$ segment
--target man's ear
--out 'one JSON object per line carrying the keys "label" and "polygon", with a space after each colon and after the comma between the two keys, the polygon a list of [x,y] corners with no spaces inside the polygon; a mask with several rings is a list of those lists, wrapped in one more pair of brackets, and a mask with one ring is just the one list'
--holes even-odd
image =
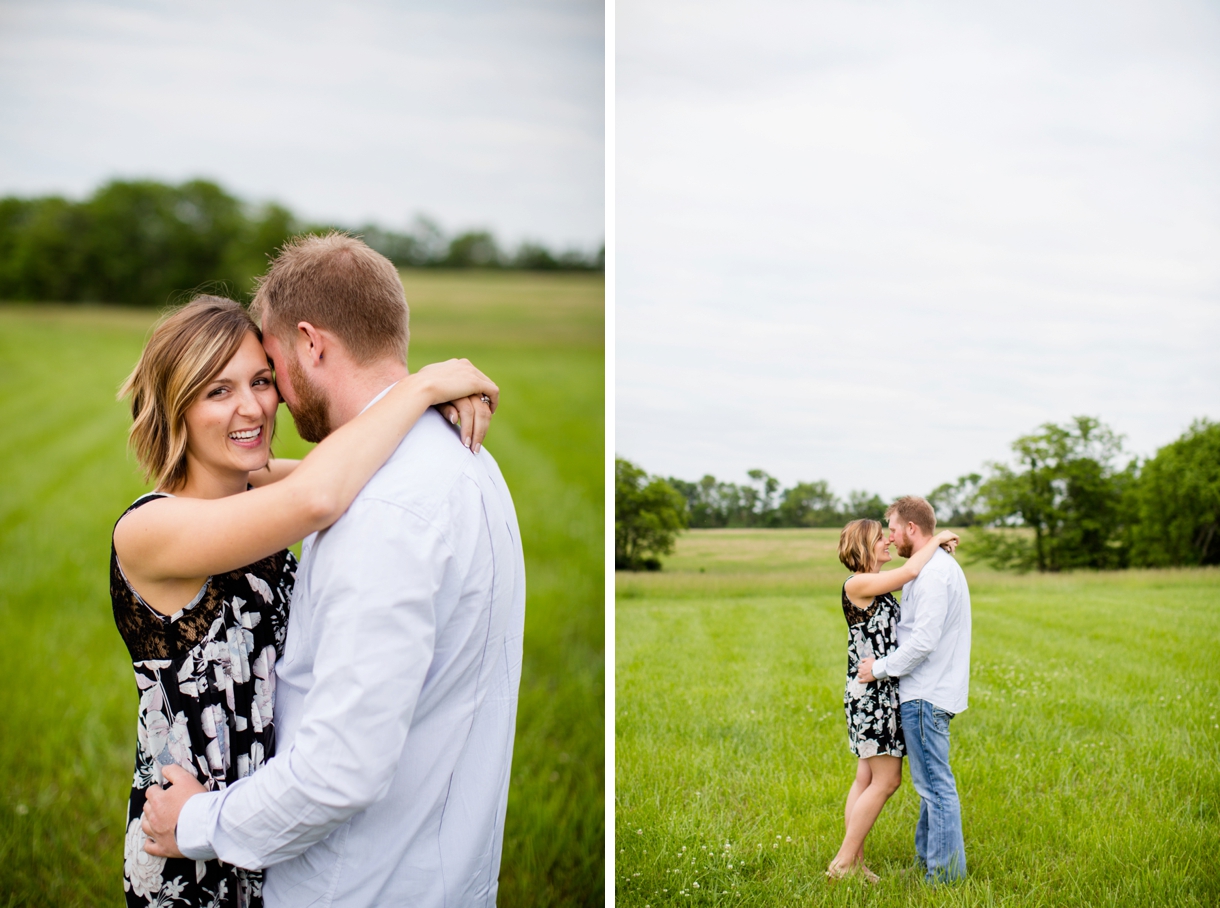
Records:
{"label": "man's ear", "polygon": [[318,365],[324,357],[326,343],[322,332],[310,323],[305,321],[300,321],[297,325],[297,348],[300,361],[314,365]]}

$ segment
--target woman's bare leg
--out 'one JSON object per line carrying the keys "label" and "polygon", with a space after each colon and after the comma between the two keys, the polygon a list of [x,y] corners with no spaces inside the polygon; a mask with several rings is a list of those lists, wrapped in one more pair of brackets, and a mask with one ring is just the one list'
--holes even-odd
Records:
{"label": "woman's bare leg", "polygon": [[849,808],[846,814],[846,834],[840,850],[831,863],[831,868],[846,868],[863,862],[863,841],[874,824],[886,801],[900,787],[902,758],[886,755],[881,755],[860,760],[861,765],[867,764],[869,782],[864,790],[855,795],[854,790],[861,779],[862,770],[858,769],[856,780],[853,784],[853,795],[849,794]]}
{"label": "woman's bare leg", "polygon": [[845,830],[849,824],[857,798],[868,788],[872,778],[872,774],[867,761],[862,758],[858,760],[857,772],[848,794],[845,807]]}

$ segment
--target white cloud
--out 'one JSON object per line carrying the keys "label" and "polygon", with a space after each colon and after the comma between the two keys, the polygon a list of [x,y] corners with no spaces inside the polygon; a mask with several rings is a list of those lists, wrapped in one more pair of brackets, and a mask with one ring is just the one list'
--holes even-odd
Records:
{"label": "white cloud", "polygon": [[512,4],[473,2],[402,4],[374,2],[175,3],[66,0],[27,4],[0,1],[0,117],[6,124],[0,144],[0,192],[30,194],[56,191],[81,196],[112,176],[146,176],[174,180],[205,175],[250,199],[279,199],[306,217],[402,226],[417,212],[429,212],[451,228],[488,225],[506,239],[537,238],[555,245],[593,246],[603,238],[604,45],[602,4],[521,0]]}
{"label": "white cloud", "polygon": [[1175,438],[1195,416],[1220,416],[1220,362],[1213,352],[1220,329],[1220,178],[1220,16],[1205,4],[923,4],[889,3],[633,3],[617,6],[617,448],[652,471],[692,478],[707,472],[735,481],[757,465],[786,480],[828,478],[834,487],[920,492],[1007,454],[1009,441],[1045,421],[1099,414],[1143,454]]}

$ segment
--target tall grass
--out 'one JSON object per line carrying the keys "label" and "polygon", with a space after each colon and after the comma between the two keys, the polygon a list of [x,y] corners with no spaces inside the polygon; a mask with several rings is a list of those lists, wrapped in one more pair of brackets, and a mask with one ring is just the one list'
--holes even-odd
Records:
{"label": "tall grass", "polygon": [[[137,357],[154,316],[148,311],[76,307],[0,306],[0,488],[0,905],[122,905],[122,840],[135,743],[135,690],[128,657],[110,616],[108,575],[109,529],[128,502],[145,490],[124,447],[127,419],[114,391]],[[604,901],[603,715],[603,310],[601,277],[406,273],[403,279],[412,305],[411,365],[454,356],[468,356],[502,386],[502,404],[487,440],[512,490],[525,544],[528,595],[523,676],[501,879],[500,905],[597,905]],[[307,450],[283,411],[276,450],[297,457]]]}
{"label": "tall grass", "polygon": [[1200,906],[1220,904],[1220,636],[1220,571],[1213,569],[1015,576],[966,565],[973,600],[973,653],[969,709],[952,721],[952,762],[962,800],[969,878],[961,885],[930,888],[910,873],[918,799],[907,779],[881,815],[865,846],[866,862],[883,877],[875,888],[858,881],[831,884],[822,875],[843,835],[843,802],[857,762],[848,749],[842,703],[847,635],[838,593],[845,574],[835,559],[835,530],[690,531],[659,575],[618,574],[616,666],[616,893],[618,905],[829,905]]}

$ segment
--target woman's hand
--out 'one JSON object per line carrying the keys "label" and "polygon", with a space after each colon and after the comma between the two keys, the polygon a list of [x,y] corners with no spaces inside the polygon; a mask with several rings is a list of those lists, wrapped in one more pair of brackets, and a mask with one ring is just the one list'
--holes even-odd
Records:
{"label": "woman's hand", "polygon": [[939,533],[936,537],[936,541],[940,547],[944,549],[952,555],[960,541],[959,535],[946,530]]}
{"label": "woman's hand", "polygon": [[445,362],[427,365],[417,372],[416,376],[430,391],[433,403],[445,418],[455,425],[460,425],[462,442],[477,454],[489,427],[491,417],[498,405],[499,388],[466,359],[452,359]]}

